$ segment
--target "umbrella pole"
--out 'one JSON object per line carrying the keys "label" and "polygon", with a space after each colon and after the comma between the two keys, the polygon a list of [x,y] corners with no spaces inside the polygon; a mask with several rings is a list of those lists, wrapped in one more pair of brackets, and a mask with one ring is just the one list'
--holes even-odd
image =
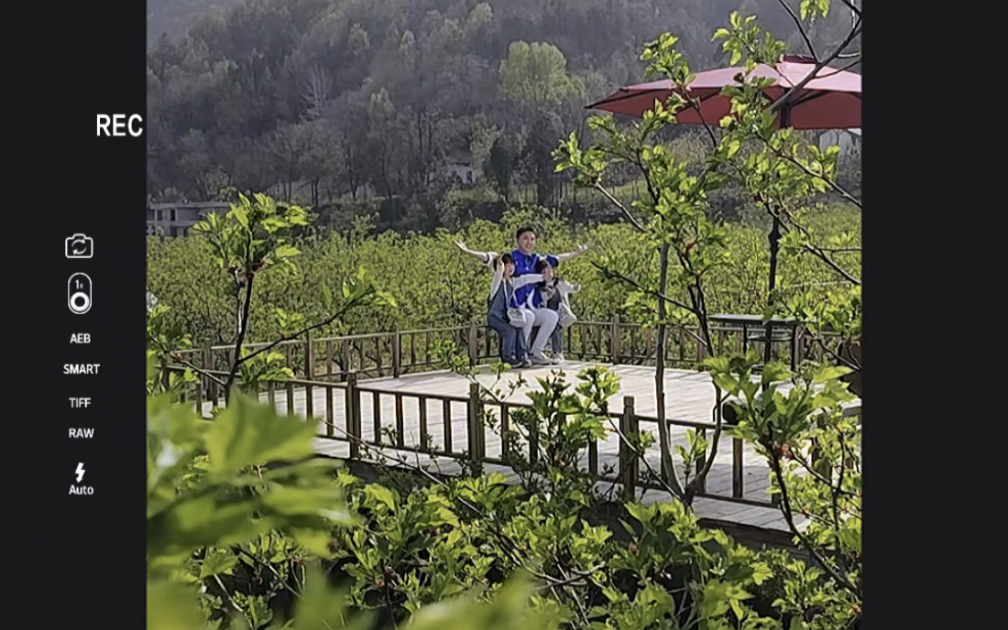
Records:
{"label": "umbrella pole", "polygon": [[[776,285],[777,262],[779,247],[779,243],[781,235],[780,230],[781,225],[779,219],[775,216],[773,220],[773,226],[768,236],[770,249],[769,270],[768,293],[768,299],[771,299]],[[765,333],[764,354],[763,361],[764,365],[770,362],[772,347],[772,323],[767,322]]]}

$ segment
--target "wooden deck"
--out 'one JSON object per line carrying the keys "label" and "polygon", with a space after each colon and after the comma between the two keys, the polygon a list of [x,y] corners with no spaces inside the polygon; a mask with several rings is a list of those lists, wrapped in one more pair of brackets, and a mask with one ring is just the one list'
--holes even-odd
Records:
{"label": "wooden deck", "polygon": [[[395,449],[396,441],[385,433],[401,424],[403,444],[417,448],[421,447],[421,424],[426,426],[429,441],[438,449],[457,455],[468,449],[467,408],[471,385],[465,377],[443,371],[359,381],[361,439],[382,445],[362,454],[364,459],[373,459],[379,452],[393,463],[397,460],[447,475],[460,471],[460,464],[449,456],[436,456]],[[769,471],[764,460],[749,447],[722,435],[714,464],[707,478],[706,492],[726,499],[698,497],[693,508],[701,518],[770,530],[784,531],[788,529],[777,507],[752,504],[768,502]],[[312,387],[311,402],[307,401],[304,384],[276,391],[273,397],[278,412],[320,418],[320,436],[315,443],[318,454],[350,459],[350,442],[338,439],[346,435],[346,390],[338,384]],[[667,419],[701,423],[711,423],[715,398],[709,374],[683,370],[665,370]],[[640,429],[651,431],[657,438],[657,424],[646,420],[656,418],[653,366],[611,365],[605,366],[620,378],[620,390],[610,401],[610,412],[622,413],[624,397],[632,395]],[[561,370],[572,385],[577,383],[577,372],[593,363],[569,362],[564,365],[521,369],[498,380],[485,367],[477,377],[484,385],[501,388],[520,373],[529,383],[515,392],[507,401],[528,404],[527,391],[539,388],[536,378]],[[619,437],[614,432],[598,444],[598,470],[609,464],[618,470]],[[500,433],[487,428],[484,440],[486,457],[501,457]],[[670,499],[665,492],[639,489],[637,496],[646,502]],[[736,467],[741,459],[741,496],[733,499],[733,458]],[[659,452],[656,444],[645,456],[653,471],[659,468]],[[674,443],[686,445],[686,428],[672,426]],[[485,471],[498,471],[514,479],[514,473],[504,465],[484,464]],[[610,489],[614,483],[599,483],[600,489]],[[270,395],[262,393],[261,399],[268,403]],[[487,413],[496,413],[495,407],[487,407]],[[209,413],[210,403],[205,402],[204,411]]]}

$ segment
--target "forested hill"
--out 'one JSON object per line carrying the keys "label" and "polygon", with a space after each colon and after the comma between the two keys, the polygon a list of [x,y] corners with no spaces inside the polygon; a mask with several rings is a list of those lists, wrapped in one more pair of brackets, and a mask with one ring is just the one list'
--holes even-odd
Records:
{"label": "forested hill", "polygon": [[189,27],[202,18],[211,10],[222,10],[239,2],[241,0],[147,0],[147,31],[148,47],[155,47],[160,39],[165,35],[172,37],[177,37],[185,34]]}
{"label": "forested hill", "polygon": [[[443,194],[445,164],[463,163],[506,195],[511,185],[523,182],[535,186],[541,198],[549,193],[549,153],[559,138],[578,128],[584,116],[583,105],[627,82],[640,81],[643,67],[638,58],[642,44],[667,30],[679,35],[692,66],[699,70],[724,62],[711,37],[734,10],[759,15],[760,21],[799,52],[804,46],[788,14],[773,0],[365,0],[149,0],[149,33],[177,33],[152,40],[149,56],[149,182],[152,197],[210,199],[234,188],[263,190],[280,185],[291,195],[307,186],[309,201],[317,206],[342,195],[376,195],[389,201]],[[812,29],[813,44],[823,46],[841,40],[850,24],[849,12],[837,2],[828,17]]]}

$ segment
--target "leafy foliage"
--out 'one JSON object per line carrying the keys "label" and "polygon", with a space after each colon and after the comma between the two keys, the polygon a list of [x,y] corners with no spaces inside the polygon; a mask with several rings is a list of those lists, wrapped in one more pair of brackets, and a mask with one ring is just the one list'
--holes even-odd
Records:
{"label": "leafy foliage", "polygon": [[[572,306],[583,321],[611,321],[616,314],[626,321],[639,321],[655,303],[654,297],[634,299],[628,287],[608,285],[594,263],[601,262],[623,274],[657,278],[657,260],[644,237],[625,224],[572,228],[537,208],[516,208],[499,225],[479,220],[461,232],[440,231],[431,235],[376,234],[367,223],[348,233],[331,232],[299,238],[298,277],[264,275],[256,279],[250,313],[252,341],[270,341],[287,332],[277,312],[298,313],[306,324],[325,320],[331,313],[324,300],[327,286],[337,308],[343,302],[341,284],[353,281],[360,268],[391,297],[397,307],[360,306],[314,332],[319,337],[395,330],[413,330],[484,319],[490,275],[453,251],[452,240],[462,240],[478,251],[511,250],[515,228],[527,221],[536,225],[541,251],[572,251],[580,242],[592,245],[589,253],[565,263],[558,270],[560,276],[583,287],[572,299]],[[172,309],[164,316],[187,331],[196,347],[231,343],[235,326],[234,303],[225,277],[199,237],[148,240],[148,283],[161,302]],[[706,272],[710,312],[735,313],[762,312],[766,302],[768,258],[763,222],[724,225],[728,262]],[[835,274],[819,261],[806,255],[790,256],[784,250],[778,267],[779,288],[783,297],[801,296],[814,308],[839,289]],[[847,233],[852,247],[860,246],[860,215],[849,208],[833,206],[806,210],[802,220],[824,239]],[[859,269],[860,252],[840,254],[845,269]]]}

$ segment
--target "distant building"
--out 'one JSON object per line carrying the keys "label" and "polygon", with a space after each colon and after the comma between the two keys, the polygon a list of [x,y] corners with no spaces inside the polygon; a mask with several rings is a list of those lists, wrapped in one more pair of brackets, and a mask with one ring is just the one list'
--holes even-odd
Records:
{"label": "distant building", "polygon": [[449,177],[455,177],[465,185],[474,185],[479,178],[479,174],[473,167],[471,153],[467,151],[460,150],[452,152],[447,156],[445,169]]}
{"label": "distant building", "polygon": [[230,210],[230,204],[225,202],[204,202],[202,203],[154,203],[148,204],[147,213],[147,233],[151,235],[174,236],[186,235],[191,227],[202,220],[206,214],[213,212],[222,214]]}
{"label": "distant building", "polygon": [[822,132],[819,137],[819,145],[820,151],[824,151],[830,146],[840,146],[840,158],[856,158],[860,156],[861,144],[862,136],[861,129],[843,129],[841,130],[827,130]]}

